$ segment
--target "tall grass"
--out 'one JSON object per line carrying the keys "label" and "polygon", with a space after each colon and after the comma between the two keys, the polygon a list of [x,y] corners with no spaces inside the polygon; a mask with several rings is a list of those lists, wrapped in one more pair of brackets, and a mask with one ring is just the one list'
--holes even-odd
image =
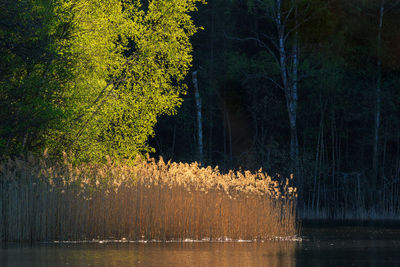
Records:
{"label": "tall grass", "polygon": [[8,241],[117,239],[126,238],[132,240],[165,240],[202,239],[207,238],[214,240],[223,238],[242,239],[268,239],[280,236],[293,236],[297,234],[295,212],[296,189],[289,186],[289,179],[281,184],[260,171],[256,173],[232,171],[222,175],[217,168],[200,168],[197,163],[188,164],[165,162],[161,159],[157,162],[153,159],[137,160],[134,164],[114,163],[110,160],[105,164],[86,164],[75,168],[65,159],[64,163],[52,163],[44,159],[36,159],[31,156],[26,158],[9,160],[0,164],[0,239]]}
{"label": "tall grass", "polygon": [[357,221],[361,222],[366,221],[376,221],[387,222],[400,220],[400,180],[393,178],[388,179],[384,178],[378,186],[371,186],[371,179],[363,173],[352,172],[354,173],[338,173],[334,178],[328,177],[334,181],[327,182],[327,179],[314,186],[307,184],[302,188],[302,198],[299,202],[297,208],[297,215],[303,219],[310,220],[328,220]]}

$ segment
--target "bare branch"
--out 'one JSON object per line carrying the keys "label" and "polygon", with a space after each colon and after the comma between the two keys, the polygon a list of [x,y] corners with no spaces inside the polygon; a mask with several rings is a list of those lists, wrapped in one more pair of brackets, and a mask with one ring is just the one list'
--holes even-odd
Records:
{"label": "bare branch", "polygon": [[364,9],[358,5],[356,5],[350,2],[348,2],[347,5],[355,10],[366,15],[370,17],[376,17],[377,15],[377,14],[370,12],[365,9]]}
{"label": "bare branch", "polygon": [[385,13],[390,12],[391,10],[399,6],[400,4],[400,0],[396,1],[389,7],[386,7],[385,10],[384,14]]}
{"label": "bare branch", "polygon": [[293,11],[295,10],[295,6],[293,5],[292,5],[288,12],[287,13],[287,14],[284,19],[282,23],[285,25]]}
{"label": "bare branch", "polygon": [[225,38],[232,40],[241,41],[256,41],[259,46],[261,47],[265,47],[267,46],[263,41],[258,38],[254,37],[244,37],[246,38],[234,37],[230,36],[225,33]]}
{"label": "bare branch", "polygon": [[270,40],[273,45],[275,48],[275,49],[279,50],[279,47],[274,39],[276,39],[267,34],[263,33],[261,33],[262,36]]}
{"label": "bare branch", "polygon": [[[276,62],[280,62],[279,61],[275,54],[267,44],[258,38],[254,37],[247,37],[243,38],[228,36],[225,32],[225,38],[232,40],[241,41],[256,41],[259,47],[264,48],[268,51],[275,60]],[[272,39],[271,41],[275,47],[276,48],[278,47]]]}
{"label": "bare branch", "polygon": [[[316,14],[317,13],[312,13],[314,14],[309,14],[309,15],[299,22],[291,29],[285,34],[284,38],[285,42],[290,35],[290,34],[296,31],[304,24],[313,18]],[[303,13],[307,13],[307,11],[311,8],[311,4],[309,3],[308,2],[306,9],[305,7],[305,12],[301,12]],[[330,3],[334,1],[327,1],[324,5],[325,8],[328,8]]]}
{"label": "bare branch", "polygon": [[260,73],[256,74],[247,74],[246,76],[246,80],[258,78],[261,78],[266,79],[270,81],[276,86],[280,89],[283,90],[285,89],[276,81],[276,80],[269,76],[264,73]]}

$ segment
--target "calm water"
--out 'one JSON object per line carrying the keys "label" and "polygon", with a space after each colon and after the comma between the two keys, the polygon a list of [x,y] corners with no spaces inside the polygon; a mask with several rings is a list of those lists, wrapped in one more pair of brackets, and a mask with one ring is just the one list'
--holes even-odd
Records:
{"label": "calm water", "polygon": [[357,227],[342,227],[338,228],[307,228],[302,231],[303,242],[284,241],[248,243],[244,242],[226,242],[222,243],[214,242],[193,243],[189,242],[181,243],[118,243],[36,244],[32,245],[10,244],[4,244],[0,246],[0,266],[116,266],[120,267],[127,266],[286,266],[400,266],[400,229],[392,229]]}

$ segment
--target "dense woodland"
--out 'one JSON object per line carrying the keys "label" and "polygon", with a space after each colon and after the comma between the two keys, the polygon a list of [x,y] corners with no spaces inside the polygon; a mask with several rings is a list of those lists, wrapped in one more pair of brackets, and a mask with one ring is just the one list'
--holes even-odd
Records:
{"label": "dense woodland", "polygon": [[219,165],[224,171],[234,168],[255,169],[262,168],[271,174],[279,173],[286,176],[291,172],[295,172],[295,180],[300,192],[299,206],[315,210],[322,206],[326,207],[324,216],[329,216],[345,209],[352,211],[374,209],[395,213],[398,206],[400,163],[400,115],[399,111],[400,65],[400,31],[399,27],[400,1],[370,0],[299,1],[215,0],[201,7],[195,17],[198,25],[205,27],[193,38],[194,52],[193,71],[198,71],[198,81],[202,104],[202,123],[203,155],[199,155],[195,91],[190,76],[186,80],[191,86],[177,115],[173,117],[163,117],[157,125],[155,138],[151,142],[159,154],[177,161],[189,161],[203,159],[203,164]]}
{"label": "dense woodland", "polygon": [[40,154],[46,149],[56,157],[62,150],[74,156],[75,162],[100,161],[107,155],[117,158],[128,158],[149,152],[152,156],[184,162],[200,161],[202,165],[218,166],[223,171],[237,169],[264,170],[274,176],[287,177],[292,173],[299,193],[298,206],[304,217],[370,218],[377,214],[393,218],[400,209],[400,30],[400,0],[211,0],[205,4],[195,0],[175,1],[29,0],[19,1],[1,0],[0,5],[0,149],[3,158],[30,152]]}

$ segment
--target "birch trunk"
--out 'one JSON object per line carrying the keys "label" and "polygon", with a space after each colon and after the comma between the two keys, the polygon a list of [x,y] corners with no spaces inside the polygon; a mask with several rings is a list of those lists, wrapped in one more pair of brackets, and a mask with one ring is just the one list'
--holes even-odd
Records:
{"label": "birch trunk", "polygon": [[291,74],[288,65],[288,56],[286,48],[285,26],[282,21],[282,0],[276,0],[276,13],[275,20],[278,36],[279,58],[280,70],[282,82],[282,87],[284,91],[288,113],[290,129],[290,159],[293,168],[297,167],[298,159],[298,153],[297,122],[297,105],[298,97],[297,88],[298,66],[298,57],[297,30],[295,33],[292,54]]}

